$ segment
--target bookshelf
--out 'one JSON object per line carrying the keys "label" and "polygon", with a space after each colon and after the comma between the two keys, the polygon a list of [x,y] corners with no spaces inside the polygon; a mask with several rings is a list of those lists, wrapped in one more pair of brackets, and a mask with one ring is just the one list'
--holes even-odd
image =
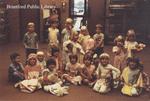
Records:
{"label": "bookshelf", "polygon": [[107,36],[110,39],[108,40],[112,40],[119,34],[125,35],[126,32],[130,26],[129,24],[130,20],[132,17],[133,15],[134,17],[135,8],[136,10],[135,1],[133,0],[106,0],[106,5],[105,20],[105,32]]}

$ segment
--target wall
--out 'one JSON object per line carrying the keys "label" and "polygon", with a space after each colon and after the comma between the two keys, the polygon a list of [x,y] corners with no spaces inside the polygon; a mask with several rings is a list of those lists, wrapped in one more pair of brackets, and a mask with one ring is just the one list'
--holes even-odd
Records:
{"label": "wall", "polygon": [[[19,41],[20,37],[20,32],[19,25],[20,27],[19,22],[20,24],[19,15],[19,10],[17,9],[13,10],[15,9],[11,10],[13,9],[7,9],[7,15],[8,21],[9,27],[8,25],[9,28],[8,29],[9,41],[11,42],[15,42]],[[6,0],[6,4],[9,5],[15,5],[19,4],[18,0],[11,0],[11,3],[10,0]]]}
{"label": "wall", "polygon": [[88,0],[89,4],[89,8],[88,21],[88,28],[91,33],[91,34],[95,33],[95,25],[99,23],[103,25],[104,26],[105,19],[104,14],[105,16],[105,0]]}

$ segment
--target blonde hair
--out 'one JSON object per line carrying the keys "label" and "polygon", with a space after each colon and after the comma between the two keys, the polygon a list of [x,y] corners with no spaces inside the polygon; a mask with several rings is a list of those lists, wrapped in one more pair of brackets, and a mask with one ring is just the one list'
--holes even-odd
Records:
{"label": "blonde hair", "polygon": [[128,41],[130,36],[133,36],[135,40],[136,37],[134,29],[129,29],[127,33],[126,40]]}
{"label": "blonde hair", "polygon": [[32,22],[30,22],[26,25],[29,27],[32,27],[30,26],[34,27],[36,25]]}
{"label": "blonde hair", "polygon": [[100,24],[96,24],[96,28],[101,28],[104,27]]}
{"label": "blonde hair", "polygon": [[124,42],[124,39],[122,35],[117,36],[114,40],[115,45],[118,41]]}
{"label": "blonde hair", "polygon": [[73,20],[71,18],[67,18],[66,21],[66,23],[73,23]]}

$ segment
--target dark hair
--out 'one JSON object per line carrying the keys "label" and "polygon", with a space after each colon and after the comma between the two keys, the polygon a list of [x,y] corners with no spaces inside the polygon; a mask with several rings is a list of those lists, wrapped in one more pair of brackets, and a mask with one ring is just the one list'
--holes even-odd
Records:
{"label": "dark hair", "polygon": [[143,67],[143,65],[141,63],[139,58],[134,57],[131,57],[127,58],[127,67],[131,61],[132,62],[136,63],[136,66],[140,69],[144,68]]}
{"label": "dark hair", "polygon": [[70,61],[72,58],[75,58],[77,62],[78,58],[79,57],[75,54],[72,54],[70,55],[69,56]]}
{"label": "dark hair", "polygon": [[58,22],[56,21],[51,21],[51,25],[54,24],[58,24]]}
{"label": "dark hair", "polygon": [[55,53],[60,51],[58,47],[57,46],[53,46],[55,47],[52,47],[52,57],[54,54]]}
{"label": "dark hair", "polygon": [[93,59],[92,55],[93,57],[93,54],[89,52],[87,52],[84,56],[83,60],[88,60],[92,61]]}
{"label": "dark hair", "polygon": [[47,60],[46,65],[47,68],[49,65],[56,65],[56,62],[54,58],[52,57],[51,57]]}
{"label": "dark hair", "polygon": [[10,56],[11,61],[14,61],[18,55],[19,57],[20,55],[21,54],[14,52],[16,53],[12,53]]}
{"label": "dark hair", "polygon": [[68,43],[66,47],[69,49],[69,48],[73,48],[73,47],[72,43],[69,43],[69,45]]}

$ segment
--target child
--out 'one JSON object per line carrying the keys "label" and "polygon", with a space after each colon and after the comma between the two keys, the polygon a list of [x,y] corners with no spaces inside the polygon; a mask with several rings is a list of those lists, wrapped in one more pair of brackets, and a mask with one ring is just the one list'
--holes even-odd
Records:
{"label": "child", "polygon": [[10,56],[11,62],[13,62],[9,65],[8,74],[8,78],[10,82],[12,82],[16,83],[20,81],[24,80],[24,75],[23,71],[24,69],[22,63],[20,61],[20,54],[16,53],[12,53]]}
{"label": "child", "polygon": [[41,86],[38,81],[38,79],[41,73],[41,66],[39,65],[37,65],[37,59],[36,54],[32,53],[30,54],[29,55],[27,60],[27,64],[24,69],[25,80],[22,81],[16,84],[15,83],[15,87],[19,87],[20,88],[22,92],[31,93],[35,91],[37,89],[41,88]]}
{"label": "child", "polygon": [[25,77],[25,79],[34,79],[39,77],[41,72],[41,66],[37,64],[37,55],[33,53],[32,53],[30,54],[29,54],[27,62],[27,66],[26,64],[24,71]]}
{"label": "child", "polygon": [[59,44],[59,29],[57,29],[57,22],[53,21],[52,20],[50,28],[48,28],[49,33],[48,34],[48,38],[49,42],[48,46],[51,53],[51,49],[53,46],[57,46],[58,48]]}
{"label": "child", "polygon": [[143,50],[143,49],[145,46],[145,44],[140,43],[142,44],[138,44],[138,42],[136,42],[136,40],[135,31],[132,29],[130,29],[129,31],[128,29],[127,36],[125,43],[125,47],[127,50],[127,57],[135,57],[136,53],[137,52]]}
{"label": "child", "polygon": [[56,70],[58,71],[62,71],[63,69],[63,65],[61,56],[59,47],[55,47],[57,46],[53,47],[52,48],[52,57],[55,59],[56,63]]}
{"label": "child", "polygon": [[92,65],[92,59],[93,59],[91,55],[87,53],[86,53],[84,57],[83,62],[84,64],[82,66],[82,70],[81,68],[80,75],[82,76],[82,80],[83,84],[91,86],[93,85],[96,79],[95,75],[96,77],[95,72],[95,67],[96,66]]}
{"label": "child", "polygon": [[35,24],[33,22],[29,22],[27,26],[28,31],[24,36],[24,37],[23,41],[26,52],[26,59],[30,53],[36,53],[38,48],[38,38],[37,33],[33,30],[35,30]]}
{"label": "child", "polygon": [[143,79],[143,88],[145,91],[150,92],[150,79],[149,75],[145,72],[144,71],[144,66],[142,62],[142,61],[139,60],[139,67],[141,71]]}
{"label": "child", "polygon": [[102,27],[104,27],[100,24],[97,24],[96,27],[96,34],[94,34],[93,38],[95,41],[95,52],[98,56],[104,52],[103,47],[104,49],[104,34],[102,32]]}
{"label": "child", "polygon": [[66,73],[66,75],[65,73],[62,77],[65,81],[66,82],[73,83],[71,84],[78,85],[79,84],[80,85],[81,84],[81,80],[82,80],[81,76],[78,75],[79,71],[79,70],[81,67],[81,66],[78,62],[77,63],[78,59],[77,55],[73,55],[73,54],[69,56],[70,62],[68,62],[65,69]]}
{"label": "child", "polygon": [[73,38],[63,43],[63,57],[64,63],[65,65],[68,61],[69,63],[69,55],[72,54],[78,54],[78,55],[79,61],[78,59],[79,63],[82,63],[83,59],[83,56],[85,53],[82,47],[78,42],[79,34],[77,33],[73,33],[72,37]]}
{"label": "child", "polygon": [[76,32],[73,28],[73,20],[71,18],[67,18],[65,22],[65,27],[62,31],[62,43],[64,43],[64,42],[69,40],[72,36],[72,33],[76,33]]}
{"label": "child", "polygon": [[124,47],[124,41],[122,36],[120,34],[119,36],[115,38],[114,42],[116,46],[114,46],[112,50],[115,55],[114,58],[114,67],[118,68],[121,72],[123,70],[124,62],[125,64],[126,54],[126,49]]}
{"label": "child", "polygon": [[128,58],[127,63],[127,67],[125,68],[124,69],[121,76],[121,79],[123,83],[123,88],[122,86],[121,92],[125,95],[132,96],[136,96],[141,94],[143,86],[143,79],[142,74],[139,67],[139,60],[136,58]]}
{"label": "child", "polygon": [[80,43],[83,48],[83,49],[86,53],[88,50],[88,46],[87,42],[88,44],[88,39],[90,39],[90,36],[88,30],[86,26],[82,26],[81,29],[79,36],[78,42]]}
{"label": "child", "polygon": [[46,66],[45,55],[43,51],[38,51],[37,54],[37,64],[41,65],[41,66],[42,71],[45,67],[46,69]]}
{"label": "child", "polygon": [[96,71],[97,79],[97,80],[93,88],[94,91],[101,93],[106,93],[110,91],[111,90],[111,86],[113,82],[111,81],[116,80],[117,80],[117,79],[120,75],[120,70],[114,67],[109,63],[110,59],[110,56],[106,53],[102,53],[100,56],[100,62],[98,67]]}
{"label": "child", "polygon": [[65,94],[68,94],[68,87],[64,86],[63,88],[62,83],[61,78],[60,80],[57,72],[56,69],[56,62],[54,58],[50,58],[47,62],[47,68],[49,69],[45,69],[42,71],[42,75],[39,79],[39,81],[42,85],[44,89],[44,91],[49,92],[52,94],[53,94],[57,96],[61,96]]}

